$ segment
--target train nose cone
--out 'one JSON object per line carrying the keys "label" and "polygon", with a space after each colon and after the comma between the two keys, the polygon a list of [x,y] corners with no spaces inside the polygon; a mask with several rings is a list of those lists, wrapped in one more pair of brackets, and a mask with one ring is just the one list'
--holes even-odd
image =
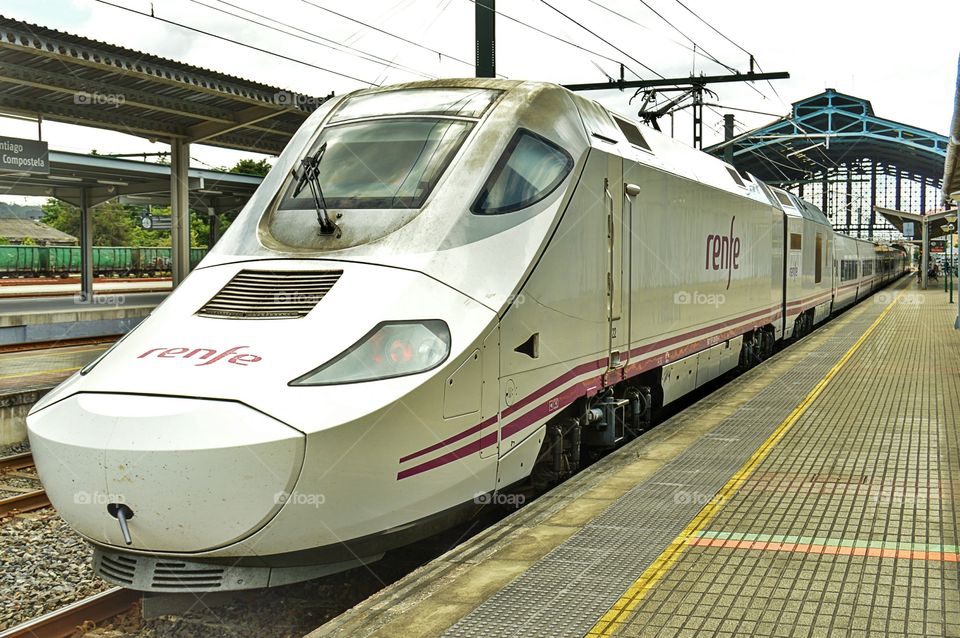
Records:
{"label": "train nose cone", "polygon": [[[294,486],[303,461],[305,437],[299,431],[239,403],[202,399],[110,394],[76,394],[28,417],[29,435],[38,472],[51,501],[63,518],[82,534],[97,542],[152,551],[203,551],[239,541],[261,528],[275,515]],[[136,513],[127,522],[131,542],[128,546],[116,515],[108,512],[108,505],[115,510],[122,503]]]}

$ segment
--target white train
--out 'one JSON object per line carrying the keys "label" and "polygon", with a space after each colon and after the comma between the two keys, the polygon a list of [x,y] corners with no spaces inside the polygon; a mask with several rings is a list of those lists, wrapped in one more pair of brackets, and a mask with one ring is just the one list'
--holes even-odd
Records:
{"label": "white train", "polygon": [[645,428],[653,411],[736,367],[746,368],[773,352],[777,340],[795,337],[904,272],[904,252],[835,234],[818,208],[553,84],[514,81],[445,80],[361,91],[327,102],[308,119],[223,239],[178,289],[126,338],[38,402],[27,421],[33,454],[50,498],[64,519],[94,545],[96,571],[110,582],[149,591],[206,591],[272,586],[347,569],[464,519],[493,494],[552,483]]}

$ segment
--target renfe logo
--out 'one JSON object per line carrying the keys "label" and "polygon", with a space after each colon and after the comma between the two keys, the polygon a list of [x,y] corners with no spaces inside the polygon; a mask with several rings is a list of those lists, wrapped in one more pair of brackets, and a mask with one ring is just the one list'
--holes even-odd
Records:
{"label": "renfe logo", "polygon": [[240,350],[249,346],[236,346],[219,353],[215,349],[178,347],[170,348],[153,348],[136,357],[142,359],[152,355],[158,358],[177,358],[190,359],[196,357],[199,362],[195,366],[207,366],[229,357],[228,363],[245,366],[251,363],[259,362],[262,358],[256,355],[245,353],[240,353]]}
{"label": "renfe logo", "polygon": [[729,235],[725,236],[709,234],[706,240],[706,253],[705,270],[719,270],[726,269],[728,273],[726,289],[729,289],[733,270],[739,270],[740,238],[733,235],[735,216],[731,219]]}

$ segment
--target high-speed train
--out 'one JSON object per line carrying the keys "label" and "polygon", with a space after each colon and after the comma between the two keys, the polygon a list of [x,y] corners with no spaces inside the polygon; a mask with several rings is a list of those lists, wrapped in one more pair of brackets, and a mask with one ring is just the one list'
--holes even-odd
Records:
{"label": "high-speed train", "polygon": [[801,336],[827,317],[892,280],[907,267],[903,251],[837,235],[818,208],[554,84],[521,81],[445,80],[364,90],[330,100],[309,117],[226,235],[166,301],[106,353],[43,398],[27,418],[34,458],[50,499],[64,519],[94,546],[95,571],[107,581],[146,591],[210,591],[271,586],[316,577],[377,560],[383,553],[461,521],[494,495],[548,486],[648,427],[653,412],[736,367],[746,368],[772,354],[777,341]]}

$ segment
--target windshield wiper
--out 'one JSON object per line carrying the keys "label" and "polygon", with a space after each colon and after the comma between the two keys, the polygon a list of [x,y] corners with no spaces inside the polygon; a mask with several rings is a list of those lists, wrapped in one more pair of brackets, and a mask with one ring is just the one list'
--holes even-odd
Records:
{"label": "windshield wiper", "polygon": [[320,163],[326,151],[328,143],[324,142],[315,153],[302,159],[300,166],[300,174],[294,167],[293,174],[298,181],[293,193],[295,199],[305,186],[309,186],[316,210],[318,223],[320,227],[320,233],[326,235],[335,234],[340,237],[340,229],[331,219],[328,213],[326,204],[323,194],[321,181],[319,175],[319,169]]}

